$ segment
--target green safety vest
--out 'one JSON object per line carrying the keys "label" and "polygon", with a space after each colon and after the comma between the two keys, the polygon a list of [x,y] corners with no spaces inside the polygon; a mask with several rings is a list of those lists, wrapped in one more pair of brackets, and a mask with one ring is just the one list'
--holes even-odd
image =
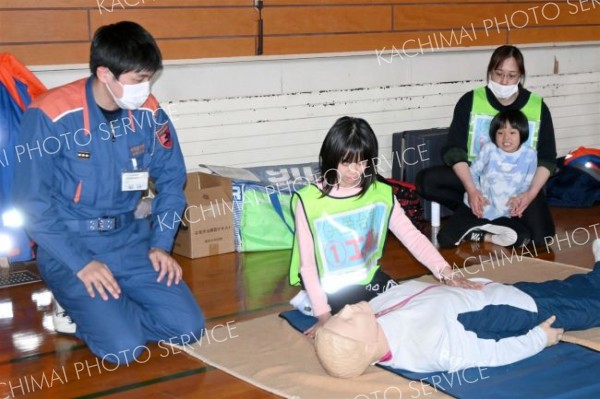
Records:
{"label": "green safety vest", "polygon": [[[316,262],[322,287],[326,292],[331,293],[349,284],[368,284],[372,279],[379,266],[378,262],[382,255],[390,217],[394,202],[392,188],[382,182],[373,182],[363,196],[356,195],[351,197],[339,198],[324,196],[319,188],[312,184],[304,187],[292,197],[292,210],[296,209],[297,201],[301,199],[313,240]],[[299,285],[300,281],[299,271],[300,267],[299,260],[298,237],[295,235],[290,268],[289,281],[291,285]]]}
{"label": "green safety vest", "polygon": [[[469,125],[469,131],[467,148],[468,152],[468,159],[471,163],[476,157],[480,150],[486,143],[490,142],[489,131],[491,121],[498,112],[488,101],[485,87],[480,87],[474,90],[473,102]],[[521,110],[527,118],[529,123],[529,137],[526,143],[534,150],[537,148],[538,137],[541,117],[542,103],[542,98],[534,93],[531,93],[529,100]]]}

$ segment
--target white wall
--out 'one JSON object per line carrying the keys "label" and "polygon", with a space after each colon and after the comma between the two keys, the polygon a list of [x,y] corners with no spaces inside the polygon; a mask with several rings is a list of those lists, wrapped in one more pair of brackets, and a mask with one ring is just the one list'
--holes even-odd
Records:
{"label": "white wall", "polygon": [[[463,93],[483,83],[488,60],[493,48],[457,49],[420,54],[410,58],[402,54],[391,59],[389,54],[378,57],[375,53],[343,54],[291,57],[254,57],[168,62],[153,90],[166,108],[168,102],[182,145],[188,170],[194,170],[200,163],[230,166],[246,166],[315,161],[324,135],[339,116],[348,115],[363,117],[372,125],[380,141],[381,155],[391,159],[392,134],[399,131],[449,126],[454,105]],[[553,115],[559,156],[582,145],[600,148],[600,42],[563,45],[538,45],[521,47],[526,60],[527,76],[526,87],[543,96]],[[47,86],[52,87],[89,74],[85,65],[31,68]],[[389,176],[389,169],[381,172]]]}

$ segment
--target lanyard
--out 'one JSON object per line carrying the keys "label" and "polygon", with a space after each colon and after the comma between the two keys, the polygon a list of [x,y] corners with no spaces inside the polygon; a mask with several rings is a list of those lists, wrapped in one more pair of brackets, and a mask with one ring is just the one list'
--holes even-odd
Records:
{"label": "lanyard", "polygon": [[[420,291],[406,298],[400,302],[388,308],[378,312],[375,315],[376,319],[391,312],[401,308],[407,304],[411,300],[415,297],[433,288],[442,286],[444,285],[431,285],[426,287]],[[486,283],[485,282],[484,286],[495,283],[492,281],[490,281]]]}
{"label": "lanyard", "polygon": [[411,300],[415,297],[425,292],[426,291],[436,287],[440,287],[442,285],[431,285],[426,287],[420,291],[406,298],[400,302],[390,307],[378,312],[375,314],[375,318],[378,318],[398,309],[402,308],[404,306]]}

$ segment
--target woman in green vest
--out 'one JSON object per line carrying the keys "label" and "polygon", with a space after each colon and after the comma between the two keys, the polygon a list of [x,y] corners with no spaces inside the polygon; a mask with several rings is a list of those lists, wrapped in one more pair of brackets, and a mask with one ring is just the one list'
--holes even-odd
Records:
{"label": "woman in green vest", "polygon": [[412,224],[393,195],[392,188],[377,174],[378,142],[373,130],[364,119],[343,117],[337,120],[326,136],[319,155],[320,179],[316,184],[307,185],[294,194],[292,201],[296,228],[289,276],[291,285],[302,285],[306,291],[292,300],[292,305],[301,310],[311,309],[309,313],[318,318],[318,323],[304,333],[312,336],[318,327],[347,304],[352,304],[371,299],[396,283],[378,267],[389,228],[408,250],[438,278],[450,285],[468,288],[480,288],[479,284],[473,283],[459,276],[453,276],[452,269],[427,238]]}
{"label": "woman in green vest", "polygon": [[[475,187],[469,171],[469,165],[477,155],[482,146],[489,141],[489,128],[492,118],[501,111],[516,109],[524,113],[528,117],[530,134],[527,143],[537,151],[538,165],[529,190],[512,199],[516,205],[511,216],[520,219],[531,232],[532,241],[538,245],[545,243],[545,237],[555,235],[555,226],[542,189],[555,168],[556,148],[554,129],[550,112],[541,97],[524,88],[525,70],[523,55],[516,46],[504,45],[497,48],[492,54],[487,70],[487,86],[477,88],[463,95],[456,105],[449,131],[447,144],[443,151],[444,165],[422,170],[417,176],[416,183],[419,194],[429,200],[437,202],[453,210],[467,206],[462,202],[466,191],[471,211],[480,218],[483,216],[483,209],[486,199]],[[481,224],[490,223],[485,219],[481,219]]]}

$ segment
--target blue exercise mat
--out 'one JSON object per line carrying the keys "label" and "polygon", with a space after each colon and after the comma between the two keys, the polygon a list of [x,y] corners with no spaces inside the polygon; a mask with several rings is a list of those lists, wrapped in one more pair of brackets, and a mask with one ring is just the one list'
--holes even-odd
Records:
{"label": "blue exercise mat", "polygon": [[[454,397],[464,399],[513,399],[517,398],[538,399],[584,399],[600,398],[600,354],[594,350],[569,343],[560,343],[547,349],[537,355],[507,366],[482,368],[472,368],[452,373],[443,372],[433,373],[418,373],[380,366],[388,371],[418,382],[413,388],[418,394],[421,382]],[[304,331],[316,322],[316,318],[307,316],[296,310],[290,310],[279,315],[298,331]]]}

